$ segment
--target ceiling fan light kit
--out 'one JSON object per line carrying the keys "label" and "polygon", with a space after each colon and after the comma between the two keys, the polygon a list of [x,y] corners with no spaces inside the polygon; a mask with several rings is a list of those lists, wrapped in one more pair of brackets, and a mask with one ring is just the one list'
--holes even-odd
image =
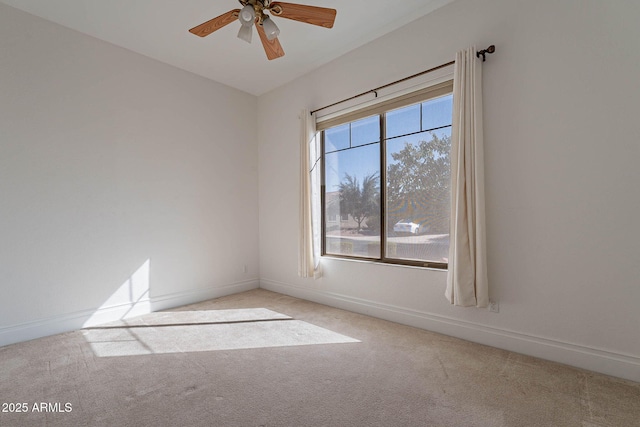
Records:
{"label": "ceiling fan light kit", "polygon": [[239,0],[243,9],[235,9],[188,30],[193,34],[201,37],[205,37],[236,20],[240,20],[241,26],[237,37],[251,44],[253,24],[255,24],[268,60],[276,59],[285,55],[278,39],[280,31],[267,12],[273,16],[280,17],[332,29],[337,11],[333,9],[291,3],[275,2],[268,0]]}
{"label": "ceiling fan light kit", "polygon": [[252,26],[250,25],[242,25],[239,30],[237,37],[242,40],[248,43],[251,43],[252,39]]}
{"label": "ceiling fan light kit", "polygon": [[254,7],[248,4],[242,8],[239,14],[239,21],[240,19],[242,25],[245,26],[252,26],[254,22],[256,17],[256,13]]}
{"label": "ceiling fan light kit", "polygon": [[268,17],[270,16],[265,16],[263,20],[263,27],[267,36],[267,40],[272,40],[278,37],[280,31],[276,24]]}

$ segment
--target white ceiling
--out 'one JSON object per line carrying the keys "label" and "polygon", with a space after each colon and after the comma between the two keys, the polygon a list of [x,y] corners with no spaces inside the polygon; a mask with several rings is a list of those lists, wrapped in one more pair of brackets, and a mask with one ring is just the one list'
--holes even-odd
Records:
{"label": "white ceiling", "polygon": [[452,0],[345,0],[288,0],[292,2],[337,9],[337,15],[334,28],[328,29],[280,18],[273,18],[281,30],[279,39],[286,53],[284,57],[268,62],[256,33],[250,46],[236,37],[240,24],[235,22],[204,38],[197,37],[187,31],[191,28],[241,5],[235,0],[1,0],[0,2],[97,38],[255,95],[260,95],[280,86],[352,50],[431,12]]}

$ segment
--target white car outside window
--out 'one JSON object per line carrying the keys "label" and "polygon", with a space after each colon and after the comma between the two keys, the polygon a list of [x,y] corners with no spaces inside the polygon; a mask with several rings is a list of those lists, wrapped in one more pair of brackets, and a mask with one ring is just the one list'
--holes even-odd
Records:
{"label": "white car outside window", "polygon": [[420,229],[420,225],[412,221],[408,220],[402,220],[394,225],[394,232],[403,233],[418,234]]}

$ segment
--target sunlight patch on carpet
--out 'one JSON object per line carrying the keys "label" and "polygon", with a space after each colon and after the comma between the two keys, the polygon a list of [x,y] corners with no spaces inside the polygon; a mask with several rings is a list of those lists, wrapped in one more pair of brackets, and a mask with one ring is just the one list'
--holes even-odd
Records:
{"label": "sunlight patch on carpet", "polygon": [[361,341],[266,309],[246,309],[243,314],[236,310],[212,310],[204,312],[171,312],[155,313],[136,319],[127,320],[128,325],[107,324],[100,327],[83,330],[83,334],[96,356],[101,357],[135,356],[142,355],[264,348],[326,344],[353,343]]}

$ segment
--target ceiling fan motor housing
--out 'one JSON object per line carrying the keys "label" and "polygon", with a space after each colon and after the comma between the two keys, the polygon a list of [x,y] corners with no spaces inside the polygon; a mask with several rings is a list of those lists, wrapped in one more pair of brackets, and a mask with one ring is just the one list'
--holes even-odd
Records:
{"label": "ceiling fan motor housing", "polygon": [[255,6],[253,7],[258,7],[261,9],[266,9],[270,8],[271,0],[239,0],[239,3],[244,6],[245,6],[249,4]]}

